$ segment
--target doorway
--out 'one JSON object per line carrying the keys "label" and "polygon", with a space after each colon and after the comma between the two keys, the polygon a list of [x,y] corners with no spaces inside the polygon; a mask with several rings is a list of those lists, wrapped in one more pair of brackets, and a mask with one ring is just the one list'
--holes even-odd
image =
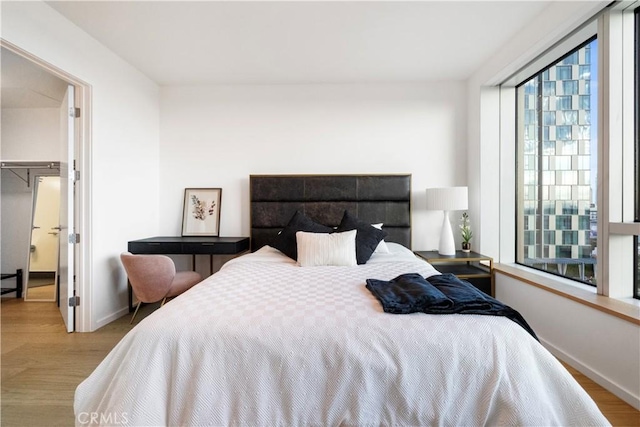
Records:
{"label": "doorway", "polygon": [[58,293],[57,284],[59,258],[58,253],[60,226],[60,177],[39,175],[34,178],[30,244],[28,253],[27,270],[25,277],[25,301],[43,301],[57,302]]}
{"label": "doorway", "polygon": [[[49,269],[36,272],[34,279],[49,280],[54,272],[54,288],[60,289],[58,296],[60,309],[67,331],[90,331],[88,319],[89,293],[84,284],[88,269],[85,265],[85,247],[77,242],[79,235],[88,227],[86,206],[84,202],[88,185],[78,181],[81,170],[83,177],[88,177],[85,143],[88,139],[88,107],[90,103],[90,86],[63,71],[58,69],[10,43],[0,39],[2,58],[2,143],[0,155],[3,164],[25,159],[28,163],[45,160],[59,163],[60,174],[58,178],[63,194],[60,205],[65,205],[57,225],[47,227],[46,233],[58,240],[59,249],[55,256],[58,263],[53,272]],[[33,176],[29,177],[29,171],[20,173],[6,171],[3,165],[1,182],[2,190],[2,225],[0,233],[2,244],[2,272],[22,269],[26,278],[30,268],[32,243],[31,204],[31,186],[35,184]],[[82,293],[86,293],[86,310],[76,307]],[[16,179],[29,188],[11,192],[11,186],[16,187]],[[46,128],[54,126],[54,122],[59,129],[50,135]],[[80,315],[80,324],[75,321],[76,310]],[[27,278],[26,301],[30,300]],[[82,111],[86,112],[87,118],[79,118]],[[60,269],[60,257],[65,259]],[[45,118],[37,122],[32,118]],[[37,168],[31,171],[37,175]]]}

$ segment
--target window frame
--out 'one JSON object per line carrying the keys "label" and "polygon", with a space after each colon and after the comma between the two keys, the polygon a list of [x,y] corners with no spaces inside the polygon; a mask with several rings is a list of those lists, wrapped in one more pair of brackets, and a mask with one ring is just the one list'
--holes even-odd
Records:
{"label": "window frame", "polygon": [[640,223],[635,221],[635,213],[637,184],[629,187],[628,183],[634,183],[636,175],[636,110],[634,106],[638,88],[635,73],[635,51],[636,11],[640,5],[640,1],[619,3],[607,10],[599,19],[599,30],[605,38],[604,51],[599,64],[599,71],[602,76],[599,88],[602,98],[599,107],[602,112],[600,119],[601,127],[602,152],[608,157],[608,161],[598,173],[606,177],[602,192],[605,214],[598,220],[599,236],[606,248],[602,252],[602,258],[606,263],[606,268],[601,269],[603,287],[598,292],[604,295],[619,298],[636,297],[637,253],[633,245],[640,233]]}
{"label": "window frame", "polygon": [[[597,293],[616,299],[633,298],[635,291],[633,284],[636,279],[639,253],[632,246],[640,234],[640,225],[635,216],[638,189],[627,184],[637,179],[636,167],[640,167],[640,158],[634,149],[637,136],[635,123],[640,115],[633,109],[637,87],[634,56],[635,9],[640,5],[638,0],[612,3],[598,12],[561,40],[557,41],[545,51],[508,77],[504,78],[495,92],[490,88],[481,89],[481,105],[494,106],[500,119],[497,129],[500,136],[501,165],[499,173],[504,184],[504,177],[518,177],[516,138],[518,131],[516,107],[516,86],[525,81],[568,52],[592,35],[597,35],[599,48],[597,89],[598,97],[597,113],[598,137],[598,243]],[[500,186],[500,211],[498,222],[501,229],[498,248],[500,262],[515,263],[522,253],[516,243],[516,235],[521,220],[517,215],[518,197],[514,178],[512,183]],[[585,288],[580,282],[557,277],[558,283]],[[492,105],[493,99],[500,100]]]}
{"label": "window frame", "polygon": [[[635,142],[635,168],[634,172],[635,178],[635,213],[634,222],[640,222],[640,105],[639,107],[640,99],[640,5],[634,9],[634,19],[635,43],[634,47],[635,55],[634,69],[635,81],[635,115],[634,120]],[[636,270],[634,277],[634,298],[640,299],[640,240],[637,234],[633,238],[634,256],[634,263]]]}

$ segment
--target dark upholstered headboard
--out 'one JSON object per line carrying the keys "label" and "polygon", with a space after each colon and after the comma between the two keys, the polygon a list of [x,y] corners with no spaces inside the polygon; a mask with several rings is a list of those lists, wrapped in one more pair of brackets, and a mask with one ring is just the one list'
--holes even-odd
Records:
{"label": "dark upholstered headboard", "polygon": [[265,245],[269,244],[281,229],[285,227],[297,209],[315,221],[331,227],[339,225],[345,209],[363,221],[373,223],[384,223],[383,229],[389,234],[384,241],[397,242],[411,249],[411,174],[401,175],[250,175],[251,232],[251,250],[254,251]]}

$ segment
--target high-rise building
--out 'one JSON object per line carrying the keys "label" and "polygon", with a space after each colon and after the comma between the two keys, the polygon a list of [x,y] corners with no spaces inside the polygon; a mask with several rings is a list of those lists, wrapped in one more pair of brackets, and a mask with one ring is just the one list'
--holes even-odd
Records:
{"label": "high-rise building", "polygon": [[[523,259],[528,263],[534,263],[544,259],[586,259],[595,255],[595,239],[598,231],[594,227],[597,217],[595,175],[597,168],[596,135],[595,130],[596,88],[591,86],[595,79],[595,62],[596,40],[592,40],[524,83],[524,94],[521,106],[524,112],[521,122],[524,138],[521,148],[523,163],[520,167],[521,178],[524,185],[521,197],[523,207],[520,213],[524,231],[522,238]],[[593,280],[588,276],[585,281]]]}

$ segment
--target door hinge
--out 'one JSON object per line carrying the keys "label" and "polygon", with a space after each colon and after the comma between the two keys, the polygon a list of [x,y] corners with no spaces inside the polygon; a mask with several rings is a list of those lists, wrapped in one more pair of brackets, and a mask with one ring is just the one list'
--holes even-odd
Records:
{"label": "door hinge", "polygon": [[69,307],[76,307],[80,305],[80,297],[78,296],[73,296],[69,298]]}
{"label": "door hinge", "polygon": [[79,181],[80,179],[80,171],[76,170],[75,169],[74,174],[75,181]]}
{"label": "door hinge", "polygon": [[79,233],[71,233],[73,234],[69,234],[69,238],[68,240],[70,244],[75,244],[80,243],[80,237]]}
{"label": "door hinge", "polygon": [[80,108],[76,108],[70,107],[69,112],[69,116],[75,118],[80,118],[81,116],[81,112]]}

